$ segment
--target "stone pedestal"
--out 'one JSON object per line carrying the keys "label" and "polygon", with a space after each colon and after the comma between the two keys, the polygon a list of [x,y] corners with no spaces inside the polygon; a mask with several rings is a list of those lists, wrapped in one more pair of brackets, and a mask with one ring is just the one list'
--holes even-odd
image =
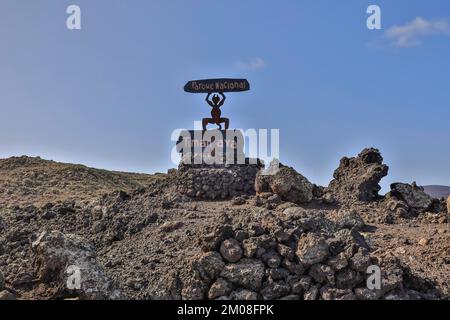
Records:
{"label": "stone pedestal", "polygon": [[178,185],[180,192],[190,197],[210,200],[231,198],[240,195],[247,195],[255,193],[255,184],[256,174],[263,166],[260,160],[245,158],[244,153],[244,139],[240,130],[224,130],[196,131],[182,131],[180,137],[177,143],[177,151],[181,153],[182,159],[178,169]]}
{"label": "stone pedestal", "polygon": [[187,165],[180,163],[178,174],[178,184],[180,192],[190,197],[195,198],[214,200],[215,199],[226,199],[241,195],[248,195],[255,194],[255,180],[257,172],[264,166],[259,160],[256,164],[251,164],[251,160],[247,159],[246,164],[236,165]]}

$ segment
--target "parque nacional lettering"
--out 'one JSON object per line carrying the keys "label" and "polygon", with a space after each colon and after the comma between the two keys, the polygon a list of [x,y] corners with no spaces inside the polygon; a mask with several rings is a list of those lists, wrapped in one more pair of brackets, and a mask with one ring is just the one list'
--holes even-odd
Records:
{"label": "parque nacional lettering", "polygon": [[249,82],[245,79],[209,79],[205,80],[198,80],[190,81],[185,85],[184,90],[190,93],[199,93],[222,92],[239,92],[246,91],[250,90],[250,86]]}

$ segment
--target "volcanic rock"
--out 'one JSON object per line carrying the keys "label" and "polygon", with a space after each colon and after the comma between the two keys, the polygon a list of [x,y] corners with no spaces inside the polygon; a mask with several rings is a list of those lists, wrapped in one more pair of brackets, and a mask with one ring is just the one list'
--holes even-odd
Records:
{"label": "volcanic rock", "polygon": [[341,201],[361,201],[365,202],[372,201],[378,198],[378,193],[381,189],[379,183],[381,179],[387,175],[388,171],[388,167],[382,163],[383,159],[378,149],[372,148],[362,150],[362,152],[356,157],[350,158],[345,157],[341,159],[339,167],[335,171],[333,177],[335,178],[330,183],[327,191],[331,193]]}
{"label": "volcanic rock", "polygon": [[322,298],[325,300],[356,300],[356,296],[353,294],[352,290],[348,289],[344,290],[325,286],[320,289],[320,293]]}
{"label": "volcanic rock", "polygon": [[266,263],[269,268],[277,268],[280,266],[281,262],[281,258],[274,250],[270,250],[262,255],[262,260]]}
{"label": "volcanic rock", "polygon": [[220,278],[215,282],[213,283],[208,293],[208,298],[212,300],[218,298],[222,296],[226,296],[231,292],[233,288],[232,285],[225,280],[221,278]]}
{"label": "volcanic rock", "polygon": [[244,258],[236,264],[230,264],[225,266],[220,275],[222,277],[232,283],[254,291],[259,290],[262,283],[262,279],[264,275],[264,267],[263,263],[259,260],[251,259]]}
{"label": "volcanic rock", "polygon": [[201,278],[208,282],[212,281],[219,275],[223,268],[224,268],[225,264],[221,256],[218,252],[208,252],[203,254],[197,259],[193,260],[193,265],[194,269],[198,272]]}
{"label": "volcanic rock", "polygon": [[2,291],[5,287],[5,280],[4,276],[0,270],[0,291]]}
{"label": "volcanic rock", "polygon": [[356,254],[351,258],[349,263],[350,267],[359,272],[366,272],[367,268],[371,265],[371,260],[369,254],[365,250],[360,248]]}
{"label": "volcanic rock", "polygon": [[237,240],[233,239],[228,239],[224,241],[223,241],[221,246],[220,248],[220,252],[222,256],[225,260],[229,262],[234,263],[240,260],[243,254],[243,251],[240,244]]}
{"label": "volcanic rock", "polygon": [[261,293],[266,300],[273,300],[281,298],[288,295],[291,289],[290,286],[283,281],[274,281],[276,282],[271,282],[266,285],[261,291]]}
{"label": "volcanic rock", "polygon": [[309,275],[318,283],[322,283],[326,281],[331,284],[334,285],[335,282],[334,277],[334,272],[330,266],[322,264],[314,264],[309,270]]}
{"label": "volcanic rock", "polygon": [[58,231],[49,232],[43,231],[32,245],[35,260],[36,272],[40,280],[45,283],[57,282],[60,290],[65,292],[70,279],[69,277],[75,269],[79,270],[81,279],[79,288],[73,289],[80,299],[96,300],[101,299],[116,299],[120,297],[120,293],[114,288],[114,284],[106,274],[103,269],[96,264],[95,255],[91,246],[84,243],[83,239],[79,236],[68,234],[64,234]]}
{"label": "volcanic rock", "polygon": [[0,301],[16,300],[16,298],[13,294],[6,290],[2,290],[4,291],[0,291]]}
{"label": "volcanic rock", "polygon": [[414,183],[410,185],[402,183],[395,183],[391,185],[391,195],[397,198],[406,202],[408,206],[414,209],[423,211],[429,209],[433,203],[433,198],[424,192],[424,188],[418,186]]}
{"label": "volcanic rock", "polygon": [[298,243],[296,254],[299,260],[303,265],[308,266],[324,261],[328,257],[329,253],[329,248],[327,243],[324,238],[319,237],[312,233],[308,233],[306,236],[301,238]]}
{"label": "volcanic rock", "polygon": [[363,220],[359,214],[354,210],[352,211],[340,211],[337,216],[336,220],[340,227],[342,228],[346,228],[351,229],[360,230],[364,228],[365,224]]}
{"label": "volcanic rock", "polygon": [[258,299],[258,295],[256,292],[245,289],[236,289],[238,290],[234,291],[230,294],[230,298],[234,300],[238,300],[247,301],[256,300]]}
{"label": "volcanic rock", "polygon": [[272,163],[267,172],[259,171],[256,177],[255,186],[256,193],[271,192],[278,195],[283,201],[287,201],[295,203],[307,203],[312,202],[314,185],[307,180],[304,176],[297,172],[292,168],[279,164],[279,167],[276,167],[276,163]]}

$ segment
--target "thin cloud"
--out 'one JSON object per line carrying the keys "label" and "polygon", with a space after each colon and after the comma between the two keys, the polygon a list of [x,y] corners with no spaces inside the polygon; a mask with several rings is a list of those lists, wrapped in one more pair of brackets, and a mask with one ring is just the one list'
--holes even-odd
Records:
{"label": "thin cloud", "polygon": [[417,17],[412,21],[404,25],[399,26],[395,25],[386,30],[384,37],[389,40],[391,45],[398,48],[407,48],[416,47],[422,45],[424,38],[433,35],[450,35],[450,23],[446,20],[427,20],[421,17]]}
{"label": "thin cloud", "polygon": [[240,61],[236,62],[236,67],[239,69],[251,70],[255,70],[260,69],[265,67],[266,65],[265,61],[261,58],[255,58],[255,59],[248,61]]}

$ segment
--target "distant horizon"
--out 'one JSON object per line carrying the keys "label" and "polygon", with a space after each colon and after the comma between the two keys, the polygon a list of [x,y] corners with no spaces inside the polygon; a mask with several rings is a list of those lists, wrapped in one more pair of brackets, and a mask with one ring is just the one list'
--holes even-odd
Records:
{"label": "distant horizon", "polygon": [[[155,171],[151,172],[145,171],[132,171],[120,169],[115,169],[107,168],[91,165],[81,162],[70,162],[47,158],[42,157],[37,155],[33,156],[22,154],[24,155],[13,155],[8,157],[0,156],[0,160],[6,160],[12,158],[28,157],[29,158],[38,158],[44,161],[52,161],[57,163],[73,165],[79,165],[87,167],[92,169],[103,170],[114,172],[126,173],[139,174],[146,174],[150,175],[157,174],[162,174],[167,173],[167,170],[174,168],[176,168],[176,166],[163,171]],[[390,184],[384,183],[383,182],[389,175],[383,178],[380,183],[383,189],[379,192],[383,195],[390,191]],[[418,185],[427,188],[431,187],[435,187],[450,188],[450,184],[448,185],[432,184],[422,184],[418,183]],[[410,184],[417,181],[414,180],[409,182],[407,181],[396,181],[391,183],[406,183]],[[329,183],[333,178],[332,176],[327,184],[318,184],[322,186],[327,187]],[[282,164],[292,167],[298,171],[295,167],[286,163]],[[304,176],[313,183],[317,184],[316,182],[310,180],[308,176]],[[356,155],[346,156],[351,157],[357,156]],[[301,171],[300,174],[304,175]],[[337,169],[338,163],[336,167]]]}
{"label": "distant horizon", "polygon": [[[375,1],[381,10],[381,31],[367,28],[369,2],[353,0],[343,2],[282,0],[263,4],[258,0],[196,3],[178,0],[133,1],[132,5],[119,0],[92,0],[28,1],[2,0],[0,6],[0,36],[5,46],[0,55],[0,158],[23,154],[68,163],[81,163],[87,166],[125,172],[164,172],[177,166],[171,160],[171,133],[178,128],[192,128],[194,122],[210,116],[210,108],[205,102],[205,95],[183,92],[186,82],[197,79],[228,78],[249,80],[251,91],[228,94],[221,115],[230,119],[230,128],[280,129],[280,161],[294,168],[315,184],[327,186],[342,157],[353,157],[366,147],[378,148],[390,170],[381,183],[385,192],[393,182],[417,183],[423,185],[450,185],[450,129],[450,2],[446,0],[428,2],[421,0]],[[81,30],[68,30],[66,23],[68,6],[74,4],[81,8]]]}

